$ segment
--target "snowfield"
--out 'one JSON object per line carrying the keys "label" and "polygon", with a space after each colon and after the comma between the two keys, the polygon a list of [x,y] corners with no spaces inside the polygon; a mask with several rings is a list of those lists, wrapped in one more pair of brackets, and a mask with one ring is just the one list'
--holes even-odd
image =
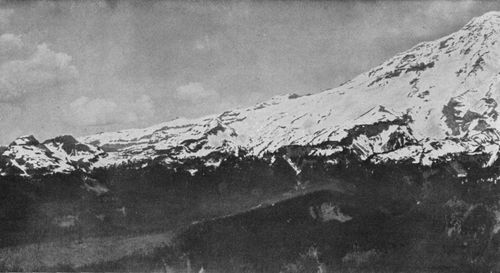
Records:
{"label": "snowfield", "polygon": [[[167,164],[191,158],[208,158],[215,153],[234,154],[245,151],[247,155],[260,156],[275,153],[284,147],[292,146],[315,147],[318,155],[334,157],[337,151],[347,149],[357,155],[360,160],[370,160],[374,163],[405,160],[417,164],[429,165],[450,155],[483,153],[490,156],[490,161],[485,165],[490,165],[497,159],[498,153],[500,121],[498,117],[498,105],[500,90],[500,12],[491,12],[473,19],[459,31],[435,41],[421,43],[338,87],[315,94],[302,96],[291,94],[275,97],[268,101],[253,106],[195,119],[177,119],[146,128],[102,133],[78,138],[76,146],[89,147],[83,151],[71,151],[49,141],[35,146],[24,143],[22,139],[14,141],[2,154],[3,174],[14,168],[22,175],[30,175],[30,169],[45,170],[44,172],[68,172],[83,168],[75,162],[85,162],[83,170],[149,160],[159,157]],[[212,164],[218,160],[206,160]]]}

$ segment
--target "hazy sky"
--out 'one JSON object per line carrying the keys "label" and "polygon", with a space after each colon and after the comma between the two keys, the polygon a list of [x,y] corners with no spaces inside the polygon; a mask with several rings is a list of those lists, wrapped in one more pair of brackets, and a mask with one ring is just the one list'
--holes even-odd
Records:
{"label": "hazy sky", "polygon": [[314,93],[337,85],[422,41],[435,39],[459,29],[472,18],[491,10],[500,10],[500,3],[493,1],[301,1],[294,2],[240,1],[188,2],[184,1],[5,1],[0,6],[0,144],[6,144],[19,135],[33,134],[40,140],[62,134],[82,135],[105,131],[136,127],[144,127],[180,116],[195,117],[241,106],[247,106],[279,94],[292,93]]}

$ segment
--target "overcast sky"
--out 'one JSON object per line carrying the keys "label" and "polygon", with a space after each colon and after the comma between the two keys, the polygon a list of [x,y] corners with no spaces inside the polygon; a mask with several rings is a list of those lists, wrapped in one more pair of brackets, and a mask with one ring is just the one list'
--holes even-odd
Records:
{"label": "overcast sky", "polygon": [[238,2],[134,1],[5,1],[0,6],[0,144],[7,144],[20,135],[33,134],[40,140],[63,134],[81,135],[126,128],[143,127],[178,117],[196,117],[242,106],[248,106],[276,95],[288,93],[315,93],[339,84],[422,41],[432,40],[457,30],[472,18],[491,10],[500,10],[500,4],[495,1],[304,1],[291,2],[243,1]]}

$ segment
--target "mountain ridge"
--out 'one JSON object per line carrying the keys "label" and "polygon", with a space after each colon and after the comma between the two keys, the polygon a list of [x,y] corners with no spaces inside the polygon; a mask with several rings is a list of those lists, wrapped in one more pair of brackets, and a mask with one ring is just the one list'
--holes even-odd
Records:
{"label": "mountain ridge", "polygon": [[[42,150],[17,157],[28,145],[21,145],[23,138],[6,148],[1,156],[7,163],[2,165],[16,168],[23,167],[18,161],[36,162],[45,160],[52,171],[69,172],[79,169],[88,172],[95,168],[104,168],[115,165],[145,162],[155,159],[166,165],[194,158],[210,158],[217,154],[215,161],[220,161],[220,155],[238,155],[241,150],[247,155],[261,157],[278,153],[285,147],[295,146],[310,147],[310,154],[333,157],[340,151],[347,151],[357,156],[361,161],[368,160],[374,163],[410,161],[416,164],[431,165],[435,162],[453,155],[485,153],[489,158],[485,166],[497,157],[500,140],[498,113],[498,104],[500,93],[500,43],[500,12],[490,12],[473,19],[460,30],[435,41],[423,42],[406,51],[400,53],[372,69],[335,88],[311,95],[286,94],[252,106],[194,119],[177,119],[141,129],[131,129],[79,137],[74,140],[72,145],[87,148],[71,156],[71,149],[63,149],[49,140],[37,145],[31,139],[32,147]],[[52,154],[44,158],[44,151],[44,147]],[[31,164],[23,169],[37,168],[36,164]],[[62,169],[54,166],[61,162]],[[78,161],[85,163],[81,168]],[[30,173],[24,170],[23,175]]]}

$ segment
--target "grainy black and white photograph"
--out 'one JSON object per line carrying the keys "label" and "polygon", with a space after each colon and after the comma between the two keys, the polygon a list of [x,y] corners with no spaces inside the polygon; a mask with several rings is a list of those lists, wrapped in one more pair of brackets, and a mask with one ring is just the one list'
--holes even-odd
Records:
{"label": "grainy black and white photograph", "polygon": [[491,0],[435,0],[399,1],[392,0],[282,1],[246,0],[167,1],[153,0],[24,1],[0,0],[0,272],[133,272],[192,273],[500,273],[500,2]]}

